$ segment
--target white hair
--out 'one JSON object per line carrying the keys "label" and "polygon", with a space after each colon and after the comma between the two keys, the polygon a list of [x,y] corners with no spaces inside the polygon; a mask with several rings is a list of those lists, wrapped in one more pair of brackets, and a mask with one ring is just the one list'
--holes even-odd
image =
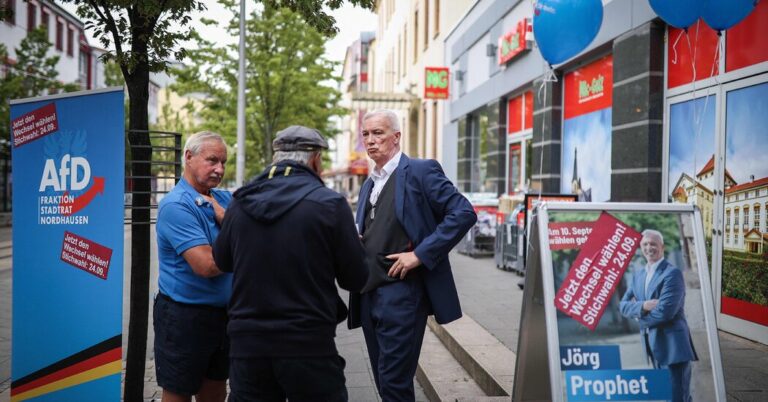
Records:
{"label": "white hair", "polygon": [[653,229],[645,229],[642,233],[643,237],[650,236],[657,236],[661,242],[662,246],[664,243],[664,238],[661,232],[658,231]]}
{"label": "white hair", "polygon": [[308,165],[310,160],[315,154],[319,154],[322,151],[276,151],[273,155],[273,164],[282,161],[292,161],[300,163],[304,165]]}
{"label": "white hair", "polygon": [[226,146],[226,144],[223,138],[220,134],[210,131],[202,131],[193,134],[189,136],[185,144],[182,154],[182,165],[184,162],[186,151],[190,151],[193,156],[198,154],[201,150],[202,144],[208,141],[217,141]]}
{"label": "white hair", "polygon": [[389,122],[389,126],[393,131],[400,132],[400,127],[398,115],[394,111],[387,109],[381,109],[368,112],[364,115],[362,120],[363,122],[372,117],[381,116],[385,117]]}

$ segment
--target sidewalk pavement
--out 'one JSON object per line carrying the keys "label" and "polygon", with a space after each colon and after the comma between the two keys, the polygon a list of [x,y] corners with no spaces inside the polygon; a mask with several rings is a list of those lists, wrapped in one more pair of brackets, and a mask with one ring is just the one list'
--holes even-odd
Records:
{"label": "sidewalk pavement", "polygon": [[[464,313],[470,316],[512,351],[516,353],[522,300],[522,292],[517,286],[519,277],[511,273],[496,269],[492,259],[473,259],[453,252],[450,256]],[[719,334],[728,401],[768,401],[768,347],[721,331]],[[360,329],[348,331],[345,322],[337,328],[337,343],[340,354],[346,359],[347,365],[345,370],[350,402],[378,402],[362,333]],[[10,401],[10,386],[11,258],[0,256],[0,402]],[[150,324],[147,366],[145,377],[145,401],[159,401],[160,392],[155,381],[152,351],[152,332]],[[0,247],[10,241],[10,228],[0,228]],[[417,401],[425,401],[426,397],[417,383]],[[156,286],[156,262],[152,266],[152,284]],[[127,335],[127,306],[124,315],[124,330]],[[128,271],[130,253],[126,253],[125,267]],[[126,250],[130,242],[130,233],[126,231]],[[156,251],[153,243],[151,253],[155,262]],[[124,293],[126,307],[128,302],[127,287]],[[342,299],[347,300],[346,294],[342,291]]]}

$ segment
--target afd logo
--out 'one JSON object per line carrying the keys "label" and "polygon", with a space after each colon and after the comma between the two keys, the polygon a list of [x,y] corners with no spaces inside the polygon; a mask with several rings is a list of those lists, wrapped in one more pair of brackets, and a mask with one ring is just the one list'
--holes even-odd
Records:
{"label": "afd logo", "polygon": [[42,177],[40,183],[39,191],[44,192],[50,187],[57,192],[70,190],[75,191],[82,190],[89,184],[91,177],[91,170],[89,162],[84,157],[71,157],[68,153],[62,157],[58,168],[54,159],[47,159],[45,165]]}
{"label": "afd logo", "polygon": [[84,131],[62,131],[54,136],[47,136],[43,141],[43,165],[39,183],[38,212],[38,223],[46,225],[77,224],[89,224],[89,214],[80,212],[85,208],[99,195],[104,194],[106,181],[104,177],[94,176],[91,162],[88,157],[88,134]]}

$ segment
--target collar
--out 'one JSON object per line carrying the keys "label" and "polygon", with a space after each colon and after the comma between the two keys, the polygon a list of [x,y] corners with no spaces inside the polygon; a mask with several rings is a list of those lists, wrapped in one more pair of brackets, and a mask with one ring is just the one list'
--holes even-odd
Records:
{"label": "collar", "polygon": [[377,180],[388,176],[396,169],[399,164],[402,155],[402,151],[398,151],[393,158],[392,158],[383,166],[381,171],[374,167],[370,175],[372,179]]}
{"label": "collar", "polygon": [[664,258],[663,258],[661,259],[660,259],[656,262],[652,264],[646,264],[646,270],[651,273],[655,272],[660,264],[664,261]]}
{"label": "collar", "polygon": [[[182,187],[183,190],[191,196],[195,204],[199,207],[210,204],[210,202],[205,199],[202,194],[201,194],[183,177],[181,177],[178,184]],[[211,196],[214,197],[214,192],[212,188],[210,191]]]}

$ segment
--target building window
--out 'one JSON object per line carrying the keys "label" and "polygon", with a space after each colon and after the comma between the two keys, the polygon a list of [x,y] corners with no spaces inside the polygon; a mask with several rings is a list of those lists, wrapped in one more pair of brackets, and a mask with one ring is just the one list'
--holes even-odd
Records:
{"label": "building window", "polygon": [[0,4],[4,9],[4,14],[3,12],[4,17],[3,19],[8,23],[12,25],[15,24],[16,4],[15,5],[16,0],[0,0]]}
{"label": "building window", "polygon": [[64,27],[62,23],[62,22],[57,19],[56,24],[56,49],[60,51],[63,51],[63,33]]}
{"label": "building window", "polygon": [[34,4],[30,3],[28,3],[27,18],[27,27],[28,31],[34,30],[37,26],[37,8]]}
{"label": "building window", "polygon": [[429,21],[430,17],[429,10],[429,6],[430,0],[425,0],[424,5],[425,9],[424,10],[424,19],[425,17],[424,26],[424,52],[427,49],[429,41]]}
{"label": "building window", "polygon": [[434,0],[434,24],[435,26],[433,34],[435,38],[439,35],[440,25],[440,0]]}
{"label": "building window", "polygon": [[49,20],[50,16],[46,9],[42,9],[41,12],[41,25],[45,28],[46,32],[50,33],[49,24]]}
{"label": "building window", "polygon": [[760,226],[760,206],[755,204],[753,212],[753,228],[757,230],[759,230]]}
{"label": "building window", "polygon": [[738,230],[739,222],[739,214],[740,210],[737,208],[735,209],[734,210],[734,225]]}
{"label": "building window", "polygon": [[418,55],[418,44],[419,22],[419,13],[417,9],[414,13],[414,30],[413,32],[414,36],[413,45],[414,43],[413,56],[413,61],[414,65],[417,61]]}
{"label": "building window", "polygon": [[67,53],[69,56],[73,56],[74,52],[74,30],[68,27],[67,32]]}
{"label": "building window", "polygon": [[744,217],[743,222],[743,228],[744,230],[748,229],[749,223],[749,214],[750,210],[749,207],[744,207],[743,210]]}
{"label": "building window", "polygon": [[406,73],[406,68],[405,68],[407,61],[406,62],[407,54],[407,26],[404,26],[402,52],[403,52],[401,73],[404,77]]}
{"label": "building window", "polygon": [[730,217],[731,211],[728,209],[726,209],[725,214],[726,220],[725,227],[726,225],[726,230],[729,230],[730,228],[730,221],[731,215]]}

